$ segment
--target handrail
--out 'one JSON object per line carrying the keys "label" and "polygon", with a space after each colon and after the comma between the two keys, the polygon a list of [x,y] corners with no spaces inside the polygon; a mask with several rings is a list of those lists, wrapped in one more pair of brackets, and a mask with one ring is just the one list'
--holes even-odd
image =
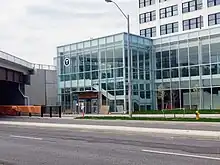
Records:
{"label": "handrail", "polygon": [[18,86],[18,89],[22,96],[26,99],[27,99],[27,104],[29,107],[30,101],[29,96],[23,95],[25,94],[21,91],[20,87],[20,83]]}

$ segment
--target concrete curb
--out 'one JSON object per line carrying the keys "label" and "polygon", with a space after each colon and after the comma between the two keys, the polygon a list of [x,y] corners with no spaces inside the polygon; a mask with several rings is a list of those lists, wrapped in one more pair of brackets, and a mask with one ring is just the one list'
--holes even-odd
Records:
{"label": "concrete curb", "polygon": [[0,125],[4,125],[23,126],[38,127],[57,128],[71,128],[80,129],[99,130],[117,131],[126,132],[131,132],[150,133],[166,134],[181,135],[194,136],[207,137],[220,139],[220,131],[208,131],[190,130],[170,129],[165,129],[151,128],[135,127],[115,126],[109,126],[93,125],[89,125],[69,124],[60,124],[48,123],[44,123],[24,122],[20,122],[4,121],[0,121]]}

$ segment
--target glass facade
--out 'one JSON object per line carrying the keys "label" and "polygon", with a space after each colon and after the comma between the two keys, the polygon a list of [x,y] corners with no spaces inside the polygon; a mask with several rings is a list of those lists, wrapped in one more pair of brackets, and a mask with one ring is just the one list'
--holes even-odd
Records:
{"label": "glass facade", "polygon": [[219,27],[216,28],[168,37],[155,40],[154,45],[155,61],[154,59],[153,65],[155,72],[155,79],[154,96],[156,98],[156,107],[159,109],[174,109],[178,108],[195,109],[215,109],[220,108],[219,99],[220,101],[220,40]]}
{"label": "glass facade", "polygon": [[[124,33],[114,35],[82,42],[58,47],[57,49],[58,57],[57,55],[58,80],[59,84],[58,85],[59,101],[63,107],[64,110],[73,109],[78,105],[81,100],[77,97],[77,93],[84,92],[84,93],[97,92],[98,96],[96,100],[92,100],[92,103],[98,105],[96,111],[89,111],[89,113],[95,113],[99,111],[102,106],[108,106],[111,112],[122,112],[128,109],[128,80],[128,67],[127,44],[127,34]],[[150,76],[152,41],[149,39],[134,35],[130,35],[131,51],[131,63],[132,67],[131,71],[132,75],[132,91],[133,109],[135,110],[146,109],[152,106],[152,97]],[[70,65],[65,65],[65,61],[66,59],[70,60]]]}
{"label": "glass facade", "polygon": [[[130,36],[131,50],[130,49],[132,84],[132,103],[134,111],[154,109],[176,109],[180,108],[191,109],[220,109],[220,46],[220,27],[214,27],[208,29],[196,30],[186,33],[173,35],[152,40],[144,37],[133,35]],[[82,92],[95,91],[99,93],[98,101],[99,109],[103,106],[109,106],[112,112],[120,112],[128,110],[128,67],[127,44],[127,33],[123,33],[83,42],[58,47],[58,54],[57,58],[59,85],[59,100],[64,109],[71,109],[75,102],[75,93]],[[64,63],[65,59],[70,59],[70,65],[65,67]]]}

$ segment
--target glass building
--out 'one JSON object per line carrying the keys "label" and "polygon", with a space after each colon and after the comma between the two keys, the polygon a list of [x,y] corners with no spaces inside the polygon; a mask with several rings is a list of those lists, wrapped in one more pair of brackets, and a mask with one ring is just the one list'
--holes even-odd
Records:
{"label": "glass building", "polygon": [[[132,103],[134,111],[154,109],[177,109],[181,108],[190,109],[220,109],[220,27],[216,26],[208,29],[196,29],[155,39],[150,39],[134,35],[131,35],[131,44]],[[108,106],[110,111],[115,112],[120,112],[128,110],[128,66],[126,33],[122,33],[114,35],[73,44],[58,47],[58,53],[57,60],[58,70],[59,102],[63,105],[64,109],[71,109],[80,102],[89,102],[87,107],[92,107],[94,111],[88,109],[87,113],[93,113],[99,111],[102,106]],[[89,92],[95,92],[97,96],[90,99],[86,98],[86,94],[89,95]],[[66,66],[64,64],[65,59],[70,59],[70,65]]]}
{"label": "glass building", "polygon": [[[86,113],[97,113],[104,107],[108,107],[110,112],[123,112],[128,110],[128,67],[127,44],[127,33],[121,33],[105,37],[89,40],[82,42],[57,47],[57,54],[58,84],[59,101],[63,107],[64,110],[72,110],[78,112],[81,105],[85,107]],[[134,111],[149,109],[152,109],[153,102],[152,95],[153,95],[151,73],[152,48],[152,40],[135,35],[130,35],[132,72],[132,102]]]}
{"label": "glass building", "polygon": [[201,30],[197,30],[161,38],[153,40],[153,68],[155,77],[154,78],[154,96],[156,98],[156,108],[161,109],[163,108],[168,109],[184,108],[189,109],[220,109],[220,26],[215,26],[217,27]]}

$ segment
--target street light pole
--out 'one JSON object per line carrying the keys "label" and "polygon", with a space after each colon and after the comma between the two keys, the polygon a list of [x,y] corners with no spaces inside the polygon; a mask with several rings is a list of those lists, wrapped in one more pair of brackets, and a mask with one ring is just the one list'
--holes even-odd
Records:
{"label": "street light pole", "polygon": [[117,3],[111,0],[104,0],[108,3],[111,3],[115,4],[115,5],[120,11],[126,19],[127,23],[127,49],[128,65],[128,99],[129,113],[129,117],[132,118],[132,92],[131,94],[132,90],[131,75],[131,64],[130,49],[130,19],[129,15],[126,15],[123,11],[118,5]]}
{"label": "street light pole", "polygon": [[128,14],[127,19],[128,32],[127,37],[127,48],[128,64],[128,102],[129,106],[128,104],[129,108],[129,117],[132,118],[132,92],[131,94],[132,90],[131,75],[131,63],[130,48],[130,18]]}

